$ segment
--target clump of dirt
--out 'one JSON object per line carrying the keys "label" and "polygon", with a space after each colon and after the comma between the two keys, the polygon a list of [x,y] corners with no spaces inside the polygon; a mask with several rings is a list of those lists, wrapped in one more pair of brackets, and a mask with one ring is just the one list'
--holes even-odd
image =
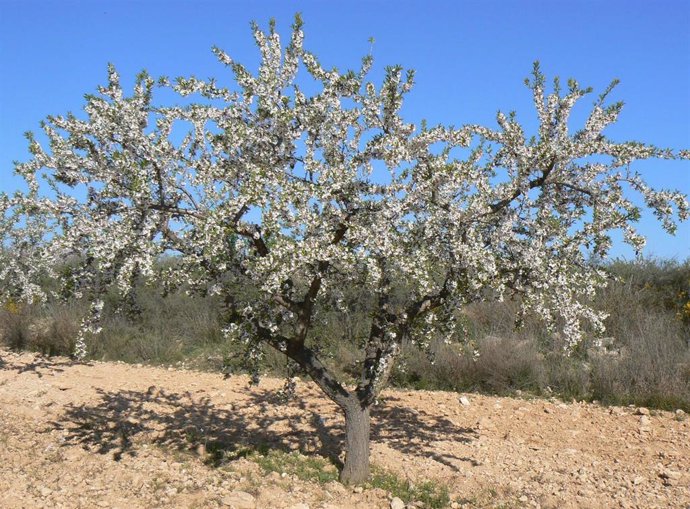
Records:
{"label": "clump of dirt", "polygon": [[[259,386],[250,386],[248,377],[234,376],[224,381],[222,375],[117,363],[76,363],[64,358],[45,358],[32,353],[0,352],[0,507],[90,508],[211,507],[302,508],[388,508],[401,502],[383,488],[348,488],[332,480],[343,438],[343,421],[336,407],[309,382],[299,383],[295,399],[284,405],[274,394],[283,381],[263,378]],[[387,390],[373,413],[372,463],[415,485],[427,481],[448,487],[452,507],[480,507],[601,508],[605,507],[682,508],[690,506],[690,424],[685,414],[552,401],[490,397],[442,392]],[[302,458],[309,469],[282,472],[277,458]],[[276,450],[283,456],[269,456]]]}

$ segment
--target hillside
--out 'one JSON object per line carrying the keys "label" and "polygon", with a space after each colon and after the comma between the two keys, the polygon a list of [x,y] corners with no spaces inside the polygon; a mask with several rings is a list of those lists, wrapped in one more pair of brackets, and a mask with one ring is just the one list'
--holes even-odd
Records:
{"label": "hillside", "polygon": [[[222,375],[118,363],[76,363],[66,359],[0,351],[0,508],[79,507],[147,508],[152,507],[362,508],[391,507],[390,495],[383,487],[349,489],[334,481],[331,463],[317,460],[337,452],[343,423],[339,413],[309,382],[298,382],[296,398],[284,405],[278,404],[274,390],[282,386],[282,380],[266,378],[251,388],[245,375],[223,379]],[[374,413],[372,463],[418,485],[427,480],[448,488],[453,507],[593,507],[687,508],[690,503],[690,421],[685,414],[585,404],[466,395],[470,404],[462,404],[455,392],[387,391]],[[306,479],[321,476],[322,482]],[[304,455],[282,453],[295,450]]]}

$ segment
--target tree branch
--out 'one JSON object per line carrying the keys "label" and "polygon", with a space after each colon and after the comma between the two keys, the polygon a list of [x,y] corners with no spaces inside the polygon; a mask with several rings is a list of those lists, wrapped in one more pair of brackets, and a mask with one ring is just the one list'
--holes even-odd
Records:
{"label": "tree branch", "polygon": [[[305,341],[311,322],[314,303],[322,284],[322,279],[323,275],[329,268],[330,262],[322,260],[317,263],[317,271],[301,303],[296,305],[300,307],[297,328],[296,340],[303,345]],[[331,245],[336,245],[343,239],[348,229],[347,222],[354,212],[350,212],[346,217],[344,221],[339,224],[331,241]]]}
{"label": "tree branch", "polygon": [[304,370],[324,392],[327,396],[339,406],[344,409],[352,396],[327,368],[320,360],[314,351],[296,341],[290,339],[284,336],[274,334],[269,330],[254,321],[258,336],[263,341],[278,351],[286,355],[304,369]]}
{"label": "tree branch", "polygon": [[552,184],[558,187],[564,187],[577,191],[581,193],[589,196],[593,198],[595,197],[595,194],[591,191],[575,185],[569,183],[563,182],[555,182]]}
{"label": "tree branch", "polygon": [[[543,185],[546,180],[555,167],[556,159],[554,158],[548,167],[543,171],[541,176],[528,182],[528,190],[530,190]],[[524,193],[522,189],[517,189],[511,196],[490,205],[491,213],[497,212],[506,207]]]}

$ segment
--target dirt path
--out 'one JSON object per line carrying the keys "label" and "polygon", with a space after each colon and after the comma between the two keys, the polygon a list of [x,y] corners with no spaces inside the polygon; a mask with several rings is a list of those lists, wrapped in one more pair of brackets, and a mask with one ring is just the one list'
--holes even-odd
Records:
{"label": "dirt path", "polygon": [[[300,382],[296,401],[276,406],[273,390],[283,382],[265,378],[258,387],[248,387],[248,379],[239,375],[224,381],[220,375],[113,363],[76,364],[66,359],[0,352],[0,508],[116,507],[130,509],[156,507],[358,508],[391,507],[387,492],[373,488],[359,493],[333,482],[322,485],[275,473],[266,474],[258,465],[241,457],[220,468],[207,464],[210,445],[220,443],[226,452],[259,445],[327,456],[338,450],[343,422],[335,407],[310,384]],[[641,416],[636,409],[467,395],[470,405],[462,405],[455,393],[388,391],[374,414],[372,462],[417,482],[427,479],[448,484],[455,507],[482,507],[601,508],[605,507],[690,508],[690,420],[666,411]]]}

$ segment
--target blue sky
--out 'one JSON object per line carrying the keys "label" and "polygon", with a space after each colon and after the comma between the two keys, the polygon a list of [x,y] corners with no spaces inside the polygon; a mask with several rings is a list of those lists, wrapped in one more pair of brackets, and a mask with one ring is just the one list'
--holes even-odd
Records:
{"label": "blue sky", "polygon": [[[215,44],[250,67],[258,60],[249,25],[251,19],[265,26],[270,17],[276,17],[279,30],[287,36],[295,12],[302,12],[305,22],[305,44],[326,66],[357,67],[361,57],[370,51],[369,37],[374,37],[373,53],[378,71],[390,63],[416,69],[417,84],[404,107],[408,119],[450,124],[482,123],[494,126],[496,110],[514,110],[529,127],[535,124],[530,94],[522,83],[537,58],[547,76],[573,77],[601,91],[614,77],[622,80],[612,99],[627,102],[618,124],[607,131],[614,140],[633,139],[678,149],[690,146],[690,1],[626,1],[494,0],[470,1],[279,1],[142,0],[138,1],[0,0],[0,190],[12,191],[19,183],[11,174],[13,160],[25,160],[28,154],[22,132],[38,129],[38,122],[47,115],[81,110],[84,95],[106,80],[106,62],[114,63],[128,86],[142,67],[154,75],[216,77],[222,81],[228,75],[209,50]],[[675,238],[665,234],[649,214],[639,225],[649,241],[644,254],[684,259],[690,256],[690,222],[681,226]],[[636,166],[653,186],[676,188],[690,195],[690,162],[647,161]],[[631,257],[633,251],[616,242],[612,255]],[[591,101],[584,99],[580,115]]]}

